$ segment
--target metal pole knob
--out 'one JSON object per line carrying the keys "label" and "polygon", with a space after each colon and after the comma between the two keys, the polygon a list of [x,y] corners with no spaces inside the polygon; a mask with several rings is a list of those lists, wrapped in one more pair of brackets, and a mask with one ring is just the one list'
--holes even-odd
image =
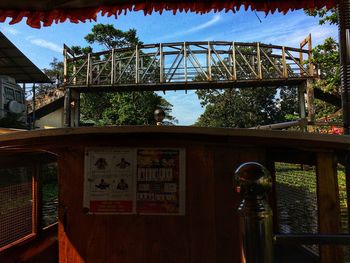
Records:
{"label": "metal pole knob", "polygon": [[158,126],[162,125],[162,121],[163,121],[165,117],[165,113],[164,110],[160,109],[156,109],[154,112],[154,117],[156,121],[157,126]]}

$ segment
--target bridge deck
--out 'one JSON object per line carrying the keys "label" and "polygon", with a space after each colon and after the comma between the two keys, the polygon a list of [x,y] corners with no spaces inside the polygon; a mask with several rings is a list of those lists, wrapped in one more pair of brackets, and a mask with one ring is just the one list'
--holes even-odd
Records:
{"label": "bridge deck", "polygon": [[141,91],[162,91],[185,90],[217,89],[247,88],[254,87],[270,87],[291,86],[295,86],[299,85],[307,80],[306,76],[301,78],[275,79],[251,80],[221,81],[201,82],[181,82],[159,83],[150,83],[128,84],[112,84],[78,85],[68,85],[65,87],[76,90],[80,92],[110,92]]}

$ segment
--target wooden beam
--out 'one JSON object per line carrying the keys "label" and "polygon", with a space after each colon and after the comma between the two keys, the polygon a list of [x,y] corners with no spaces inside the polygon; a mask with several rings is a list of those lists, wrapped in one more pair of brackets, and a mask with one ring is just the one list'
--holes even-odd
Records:
{"label": "wooden beam", "polygon": [[[335,155],[331,152],[319,152],[317,155],[317,183],[318,205],[319,229],[319,234],[336,234],[340,233],[341,226],[340,207],[338,185],[336,165]],[[322,263],[332,263],[336,262],[339,263],[343,262],[343,257],[342,248],[338,246],[324,245],[320,245],[320,255]]]}

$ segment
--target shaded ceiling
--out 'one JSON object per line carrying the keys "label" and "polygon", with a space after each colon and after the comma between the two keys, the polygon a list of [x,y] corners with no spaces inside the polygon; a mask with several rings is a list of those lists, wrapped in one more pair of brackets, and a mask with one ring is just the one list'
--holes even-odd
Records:
{"label": "shaded ceiling", "polygon": [[17,47],[8,40],[4,34],[0,32],[0,75],[6,75],[14,78],[17,83],[50,83],[51,81],[46,75],[25,56]]}
{"label": "shaded ceiling", "polygon": [[54,0],[37,0],[33,1],[27,0],[0,0],[0,22],[4,22],[7,18],[11,18],[10,24],[19,23],[23,18],[27,18],[27,24],[38,29],[42,26],[49,26],[53,23],[65,22],[67,19],[74,23],[83,22],[90,19],[96,19],[98,13],[102,12],[103,15],[112,16],[116,16],[128,11],[142,11],[146,14],[150,14],[154,11],[159,12],[166,10],[177,12],[188,11],[200,13],[206,13],[212,11],[230,10],[237,11],[240,7],[249,8],[259,11],[272,12],[278,11],[281,12],[287,12],[288,10],[321,8],[325,6],[328,8],[336,7],[340,0],[215,0],[170,0],[164,1],[156,0],[152,1],[146,0]]}

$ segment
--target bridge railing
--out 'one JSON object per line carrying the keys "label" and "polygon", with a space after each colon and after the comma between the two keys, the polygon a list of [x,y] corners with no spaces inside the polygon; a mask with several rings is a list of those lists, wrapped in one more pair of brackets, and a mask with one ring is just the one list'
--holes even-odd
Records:
{"label": "bridge railing", "polygon": [[246,81],[305,78],[314,78],[312,64],[309,51],[304,49],[257,43],[249,43],[218,41],[211,42],[185,42],[139,45],[134,47],[114,49],[106,51],[77,56],[72,50],[64,45],[64,78],[66,86],[122,85],[129,84],[151,84],[226,81]]}

